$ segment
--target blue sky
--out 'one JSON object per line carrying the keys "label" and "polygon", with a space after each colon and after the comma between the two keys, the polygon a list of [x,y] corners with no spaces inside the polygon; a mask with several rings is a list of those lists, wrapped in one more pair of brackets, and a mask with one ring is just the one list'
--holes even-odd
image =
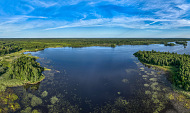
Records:
{"label": "blue sky", "polygon": [[93,0],[95,1],[89,0],[0,0],[0,38],[67,38],[190,38],[190,0]]}

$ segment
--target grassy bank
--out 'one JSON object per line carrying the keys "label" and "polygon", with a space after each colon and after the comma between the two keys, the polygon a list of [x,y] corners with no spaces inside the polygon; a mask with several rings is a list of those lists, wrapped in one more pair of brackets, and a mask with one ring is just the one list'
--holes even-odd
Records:
{"label": "grassy bank", "polygon": [[152,67],[154,69],[158,69],[162,70],[166,72],[167,78],[171,83],[173,82],[172,79],[173,76],[177,74],[177,70],[179,70],[174,66],[162,66],[150,64],[142,62],[145,66],[150,67]]}

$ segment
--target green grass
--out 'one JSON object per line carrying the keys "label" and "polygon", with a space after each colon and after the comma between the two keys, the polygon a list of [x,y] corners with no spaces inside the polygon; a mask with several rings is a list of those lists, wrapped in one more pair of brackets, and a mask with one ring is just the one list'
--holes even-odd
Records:
{"label": "green grass", "polygon": [[149,67],[151,67],[155,69],[160,69],[164,71],[169,73],[171,79],[173,75],[177,74],[178,69],[174,66],[160,66],[146,63],[142,62],[143,64]]}
{"label": "green grass", "polygon": [[1,78],[0,81],[0,92],[3,91],[5,91],[7,87],[12,87],[21,86],[25,84],[23,81],[16,79],[10,79],[12,80]]}

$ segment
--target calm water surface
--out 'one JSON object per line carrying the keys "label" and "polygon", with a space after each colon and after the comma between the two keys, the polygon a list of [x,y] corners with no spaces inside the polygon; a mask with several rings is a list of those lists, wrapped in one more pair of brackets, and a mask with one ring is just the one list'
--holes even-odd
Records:
{"label": "calm water surface", "polygon": [[[159,70],[155,70],[151,68],[146,67],[139,62],[137,58],[132,55],[139,50],[148,50],[165,51],[176,52],[181,54],[185,53],[190,54],[190,48],[189,44],[186,49],[181,45],[174,46],[172,47],[159,44],[154,44],[152,45],[142,45],[134,46],[128,45],[118,46],[114,48],[108,47],[94,47],[72,48],[67,47],[63,48],[48,48],[42,51],[34,52],[30,52],[33,56],[37,56],[40,58],[37,61],[44,67],[51,69],[51,71],[45,71],[44,74],[46,77],[40,84],[34,85],[29,85],[22,87],[10,88],[20,97],[19,102],[22,108],[18,112],[24,111],[29,106],[32,110],[36,109],[42,112],[79,112],[83,113],[96,112],[143,112],[152,112],[157,110],[160,106],[161,103],[165,106],[158,112],[166,112],[167,110],[171,110],[175,111],[174,107],[168,102],[164,102],[167,100],[163,97],[158,96],[170,92],[170,84],[167,80],[163,72]],[[42,100],[42,103],[36,105],[32,105],[32,96],[36,96]],[[44,91],[48,92],[47,96],[41,96]],[[152,94],[157,94],[157,97],[153,98]],[[159,102],[155,102],[154,98],[155,99],[159,100]],[[149,94],[149,91],[154,93]],[[54,99],[51,97],[57,97]],[[148,79],[146,75],[148,75]],[[55,102],[51,101],[55,100]]]}

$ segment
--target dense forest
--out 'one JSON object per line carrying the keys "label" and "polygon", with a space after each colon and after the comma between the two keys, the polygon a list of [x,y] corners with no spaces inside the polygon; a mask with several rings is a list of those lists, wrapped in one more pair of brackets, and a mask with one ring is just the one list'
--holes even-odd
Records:
{"label": "dense forest", "polygon": [[21,49],[18,44],[10,43],[3,42],[3,44],[1,41],[0,48],[0,56],[3,55],[15,52],[22,50]]}
{"label": "dense forest", "polygon": [[8,67],[4,66],[1,62],[0,65],[0,75],[6,72],[6,71]]}
{"label": "dense forest", "polygon": [[9,69],[9,77],[12,79],[19,79],[26,82],[34,83],[39,81],[44,78],[44,75],[42,75],[42,71],[44,71],[44,67],[43,69],[36,61],[36,58],[22,55],[22,56],[17,59],[16,59],[11,63],[11,67]]}
{"label": "dense forest", "polygon": [[140,60],[140,61],[146,63],[155,65],[164,66],[175,66],[177,70],[172,76],[172,81],[177,87],[182,88],[187,91],[190,91],[190,55],[182,54],[184,55],[179,54],[172,52],[174,53],[166,52],[157,52],[153,50],[151,51],[139,51],[133,54]]}

